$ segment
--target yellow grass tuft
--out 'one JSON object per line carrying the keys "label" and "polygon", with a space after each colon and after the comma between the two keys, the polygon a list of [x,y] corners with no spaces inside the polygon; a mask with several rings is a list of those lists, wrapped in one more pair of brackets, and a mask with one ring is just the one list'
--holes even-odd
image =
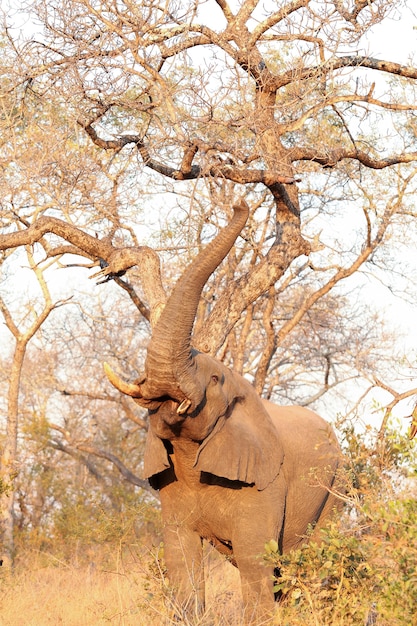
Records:
{"label": "yellow grass tuft", "polygon": [[[1,626],[109,626],[161,626],[175,623],[175,604],[161,572],[150,554],[140,557],[130,554],[123,560],[118,558],[114,566],[98,566],[93,563],[88,565],[72,566],[45,556],[33,558],[30,566],[20,564],[13,576],[7,576],[3,573],[0,586]],[[241,626],[240,610],[241,604],[238,572],[228,563],[211,553],[208,558],[207,609],[205,616],[192,624],[198,625]]]}

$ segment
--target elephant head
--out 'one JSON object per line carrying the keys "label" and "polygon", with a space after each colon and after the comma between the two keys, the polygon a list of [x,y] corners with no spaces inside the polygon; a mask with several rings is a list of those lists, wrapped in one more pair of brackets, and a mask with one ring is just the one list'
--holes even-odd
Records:
{"label": "elephant head", "polygon": [[[194,464],[197,469],[228,479],[254,483],[261,489],[272,478],[258,474],[256,468],[264,466],[259,460],[273,446],[276,463],[267,470],[276,474],[282,461],[276,434],[258,397],[249,383],[215,359],[192,348],[191,342],[192,330],[201,292],[208,278],[226,256],[246,222],[249,210],[245,200],[233,206],[234,212],[232,220],[197,256],[180,277],[154,329],[147,351],[144,375],[134,383],[125,383],[105,364],[106,374],[115,387],[149,410],[150,424],[144,461],[146,477],[150,478],[170,467],[166,442],[180,436],[200,443]],[[263,422],[264,436],[261,441],[255,433]],[[245,409],[236,406],[245,397]],[[215,445],[209,445],[215,439]]]}

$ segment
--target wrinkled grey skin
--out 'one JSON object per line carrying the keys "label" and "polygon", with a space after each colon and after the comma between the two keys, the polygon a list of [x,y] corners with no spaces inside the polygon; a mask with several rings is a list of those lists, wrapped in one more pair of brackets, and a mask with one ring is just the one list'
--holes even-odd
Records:
{"label": "wrinkled grey skin", "polygon": [[148,408],[150,425],[144,459],[145,473],[154,487],[160,491],[164,529],[165,558],[170,581],[176,590],[178,602],[187,610],[199,612],[204,609],[204,578],[202,558],[202,539],[206,539],[239,568],[247,619],[273,611],[273,570],[262,562],[266,542],[276,538],[281,551],[287,551],[303,542],[310,523],[318,530],[338,505],[338,501],[327,489],[333,485],[340,460],[339,448],[331,427],[315,413],[300,407],[279,407],[260,399],[250,383],[215,359],[191,348],[191,334],[199,298],[205,282],[230,249],[246,221],[249,209],[243,200],[234,209],[234,218],[196,258],[177,283],[155,328],[148,349],[144,376],[133,384],[126,384],[108,369],[109,379],[122,391],[134,397],[139,404]]}

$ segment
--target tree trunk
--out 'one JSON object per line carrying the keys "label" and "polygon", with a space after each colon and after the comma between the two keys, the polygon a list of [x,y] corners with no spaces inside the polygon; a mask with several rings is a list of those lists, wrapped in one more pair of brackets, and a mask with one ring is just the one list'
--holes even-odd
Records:
{"label": "tree trunk", "polygon": [[15,491],[13,483],[18,472],[17,459],[18,415],[18,400],[22,368],[27,345],[27,340],[17,340],[13,358],[9,384],[6,435],[2,454],[0,460],[0,475],[1,479],[0,488],[0,538],[2,549],[3,568],[11,569],[14,557],[14,495]]}

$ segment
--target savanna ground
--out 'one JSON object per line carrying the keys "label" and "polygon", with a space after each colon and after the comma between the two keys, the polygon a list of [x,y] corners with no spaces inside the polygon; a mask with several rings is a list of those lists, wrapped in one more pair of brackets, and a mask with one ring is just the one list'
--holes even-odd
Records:
{"label": "savanna ground", "polygon": [[[177,624],[175,604],[156,555],[158,550],[147,550],[137,544],[126,546],[103,547],[94,554],[96,561],[92,561],[93,551],[87,551],[79,562],[66,562],[46,553],[24,552],[18,562],[13,578],[2,578],[1,597],[1,626],[44,626],[48,625],[83,626],[115,625],[120,626],[140,626]],[[414,527],[408,525],[410,521],[401,521],[395,512],[386,526],[380,519],[379,530],[387,536],[367,538],[365,550],[352,534],[334,535],[325,548],[330,557],[326,562],[318,548],[306,551],[305,560],[294,558],[284,579],[290,590],[271,623],[290,626],[348,625],[377,624],[381,626],[412,626],[416,624],[417,581],[415,568],[417,564],[417,508],[414,501]],[[179,622],[204,626],[239,626],[243,625],[238,571],[211,551],[208,558],[207,610],[201,619]]]}
{"label": "savanna ground", "polygon": [[[184,624],[188,626],[240,626],[249,622],[242,614],[238,571],[208,546],[206,551],[207,607],[203,618],[178,621],[175,601],[165,575],[158,507],[145,496],[144,501],[134,506],[130,503],[119,513],[107,511],[93,499],[68,509],[54,519],[45,533],[24,530],[18,535],[16,566],[12,577],[3,572],[0,596],[2,626],[42,626],[46,625],[91,626],[106,624],[125,626]],[[351,478],[344,513],[322,533],[323,544],[314,543],[283,557],[278,556],[274,540],[266,545],[263,558],[282,569],[278,587],[283,592],[283,599],[270,623],[277,626],[413,626],[417,624],[417,477],[414,446],[396,433],[390,445],[372,456],[359,437],[351,437],[347,464],[346,485]],[[381,457],[387,465],[387,471],[380,471]]]}
{"label": "savanna ground", "polygon": [[[19,562],[13,579],[3,579],[1,595],[1,614],[0,623],[5,626],[42,626],[46,625],[91,626],[110,624],[124,626],[139,626],[177,623],[174,618],[175,606],[159,566],[156,555],[140,546],[133,544],[123,549],[115,545],[111,553],[106,555],[106,549],[95,555],[98,563],[84,558],[78,563],[66,563],[49,554],[27,552]],[[233,566],[212,555],[210,559],[210,575],[207,592],[208,598],[206,615],[201,623],[210,624],[239,624],[240,595],[238,574]]]}

